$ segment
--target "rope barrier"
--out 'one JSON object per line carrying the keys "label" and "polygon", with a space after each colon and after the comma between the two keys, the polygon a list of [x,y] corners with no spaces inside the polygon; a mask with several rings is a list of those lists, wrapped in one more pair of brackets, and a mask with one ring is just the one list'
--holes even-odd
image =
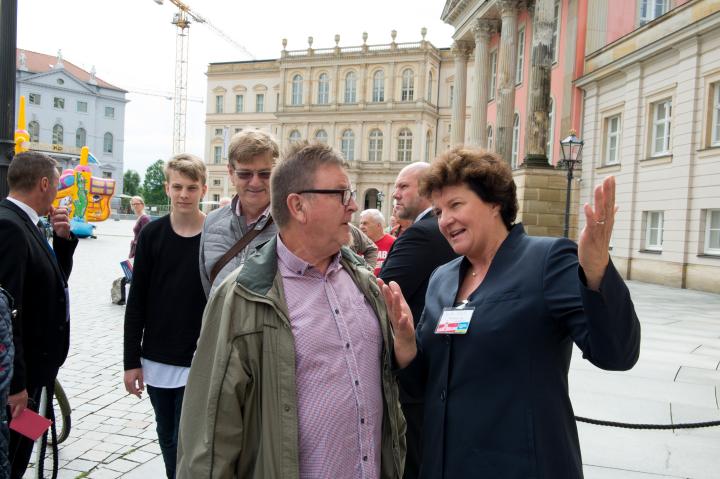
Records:
{"label": "rope barrier", "polygon": [[595,425],[630,429],[659,430],[689,429],[720,426],[720,421],[712,421],[691,423],[669,424],[638,424],[617,422],[593,419],[577,416],[575,416],[576,421],[583,422]]}

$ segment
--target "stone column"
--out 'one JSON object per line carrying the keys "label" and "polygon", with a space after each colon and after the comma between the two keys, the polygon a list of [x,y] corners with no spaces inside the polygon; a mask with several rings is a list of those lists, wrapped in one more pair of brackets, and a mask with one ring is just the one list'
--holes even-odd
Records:
{"label": "stone column", "polygon": [[461,42],[454,42],[452,49],[455,65],[455,72],[454,95],[452,107],[451,134],[451,145],[463,145],[465,138],[466,95],[467,61],[467,47]]}
{"label": "stone column", "polygon": [[547,150],[550,88],[552,61],[552,37],[554,25],[554,0],[535,0],[534,12],[530,72],[530,87],[528,91],[528,103],[525,135],[525,165],[530,166],[548,166]]}
{"label": "stone column", "polygon": [[500,11],[501,19],[501,33],[498,57],[498,73],[496,99],[497,110],[495,150],[509,164],[511,160],[515,89],[515,73],[517,50],[517,24],[518,4],[517,0],[498,0],[497,5]]}
{"label": "stone column", "polygon": [[487,106],[489,95],[489,47],[490,37],[496,28],[496,21],[484,19],[477,19],[473,28],[475,39],[474,64],[475,92],[471,106],[470,144],[484,148],[487,148]]}

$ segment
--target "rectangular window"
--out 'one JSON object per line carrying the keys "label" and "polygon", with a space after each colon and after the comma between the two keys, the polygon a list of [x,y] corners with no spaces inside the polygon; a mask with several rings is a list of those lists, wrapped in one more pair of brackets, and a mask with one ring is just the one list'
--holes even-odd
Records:
{"label": "rectangular window", "polygon": [[645,230],[645,249],[649,250],[658,251],[662,251],[663,235],[663,211],[647,211],[645,214],[646,229]]}
{"label": "rectangular window", "polygon": [[223,110],[224,97],[221,95],[216,95],[215,100],[215,113],[223,113],[224,109]]}
{"label": "rectangular window", "polygon": [[712,84],[713,98],[711,112],[712,117],[711,146],[720,146],[720,82],[716,82]]}
{"label": "rectangular window", "polygon": [[213,194],[213,201],[218,202],[220,201],[220,195],[218,194]]}
{"label": "rectangular window", "polygon": [[720,209],[713,210],[708,210],[706,220],[706,235],[704,245],[704,252],[707,254],[711,254],[720,255]]}
{"label": "rectangular window", "polygon": [[213,153],[213,160],[214,164],[221,164],[222,160],[222,146],[214,146]]}
{"label": "rectangular window", "polygon": [[553,20],[554,24],[553,30],[553,34],[551,46],[551,51],[553,62],[557,62],[558,58],[558,42],[560,31],[560,0],[555,0],[554,7],[554,16]]}
{"label": "rectangular window", "polygon": [[515,84],[517,85],[522,83],[523,79],[524,57],[525,37],[525,29],[521,28],[518,32],[517,39],[517,59],[515,75]]}
{"label": "rectangular window", "polygon": [[652,156],[660,156],[670,154],[670,138],[672,110],[672,103],[671,99],[666,99],[652,104],[652,135],[651,152]]}
{"label": "rectangular window", "polygon": [[490,74],[489,83],[490,81],[489,90],[489,100],[493,100],[495,97],[496,84],[497,66],[497,50],[490,53]]}
{"label": "rectangular window", "polygon": [[54,103],[53,101],[54,108],[60,109],[64,109],[64,98],[56,97],[54,97]]}
{"label": "rectangular window", "polygon": [[221,180],[219,179],[214,179],[213,181],[213,185],[216,186],[221,186]]}
{"label": "rectangular window", "polygon": [[38,105],[42,104],[41,103],[41,95],[36,93],[29,93],[28,98],[28,99],[29,104]]}
{"label": "rectangular window", "polygon": [[105,171],[101,173],[103,174],[103,178],[112,178],[112,172]]}
{"label": "rectangular window", "polygon": [[619,164],[619,151],[620,125],[620,115],[616,115],[605,119],[605,146],[604,164],[607,165]]}
{"label": "rectangular window", "polygon": [[88,106],[87,102],[82,101],[78,101],[77,104],[77,112],[87,113],[87,108]]}
{"label": "rectangular window", "polygon": [[223,136],[223,129],[221,128],[216,128],[214,131],[215,136]]}
{"label": "rectangular window", "polygon": [[234,132],[237,133],[241,132],[242,131],[244,130],[241,128],[235,128]]}
{"label": "rectangular window", "polygon": [[257,94],[256,97],[256,112],[264,112],[264,94]]}
{"label": "rectangular window", "polygon": [[113,107],[105,107],[105,118],[112,119],[116,118],[115,117],[115,108]]}
{"label": "rectangular window", "polygon": [[235,112],[238,113],[242,113],[244,109],[244,96],[242,95],[236,95],[235,100]]}
{"label": "rectangular window", "polygon": [[669,5],[669,0],[640,0],[640,26],[641,26],[651,21],[667,12]]}

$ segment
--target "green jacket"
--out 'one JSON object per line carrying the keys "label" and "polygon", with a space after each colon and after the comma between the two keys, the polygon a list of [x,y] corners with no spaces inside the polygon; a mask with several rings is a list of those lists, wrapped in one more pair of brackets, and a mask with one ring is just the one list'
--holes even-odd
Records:
{"label": "green jacket", "polygon": [[[299,477],[299,458],[294,341],[276,255],[277,238],[273,238],[248,259],[234,281],[226,280],[210,298],[204,313],[203,326],[184,395],[178,445],[177,477],[181,479],[230,478],[255,479],[294,479]],[[379,319],[383,336],[382,369],[383,413],[381,455],[381,479],[401,479],[403,470],[405,453],[405,421],[400,409],[396,380],[391,371],[392,338],[385,305],[374,276],[365,269],[362,260],[347,248],[343,246],[341,263],[370,303]]]}

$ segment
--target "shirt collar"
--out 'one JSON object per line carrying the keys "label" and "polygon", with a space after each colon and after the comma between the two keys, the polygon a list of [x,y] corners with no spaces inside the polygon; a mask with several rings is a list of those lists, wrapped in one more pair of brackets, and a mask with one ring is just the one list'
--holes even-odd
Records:
{"label": "shirt collar", "polygon": [[[260,223],[260,221],[268,216],[271,208],[270,204],[268,204],[264,211],[260,215],[252,224],[247,225],[250,226]],[[236,216],[243,217],[242,208],[241,202],[240,203],[239,199],[236,201],[235,212]]]}
{"label": "shirt collar", "polygon": [[421,212],[415,219],[413,223],[417,222],[418,221],[423,218],[426,214],[432,210],[432,207],[428,207],[428,208]]}
{"label": "shirt collar", "polygon": [[[301,276],[304,276],[309,269],[314,268],[313,266],[291,252],[283,242],[279,233],[277,236],[277,252],[278,260],[289,270],[294,274]],[[327,270],[326,275],[341,268],[340,260],[341,254],[339,251],[333,258]]]}
{"label": "shirt collar", "polygon": [[15,198],[7,196],[7,199],[12,202],[25,212],[29,218],[31,222],[36,226],[39,220],[39,216],[35,210],[26,204],[19,200]]}

